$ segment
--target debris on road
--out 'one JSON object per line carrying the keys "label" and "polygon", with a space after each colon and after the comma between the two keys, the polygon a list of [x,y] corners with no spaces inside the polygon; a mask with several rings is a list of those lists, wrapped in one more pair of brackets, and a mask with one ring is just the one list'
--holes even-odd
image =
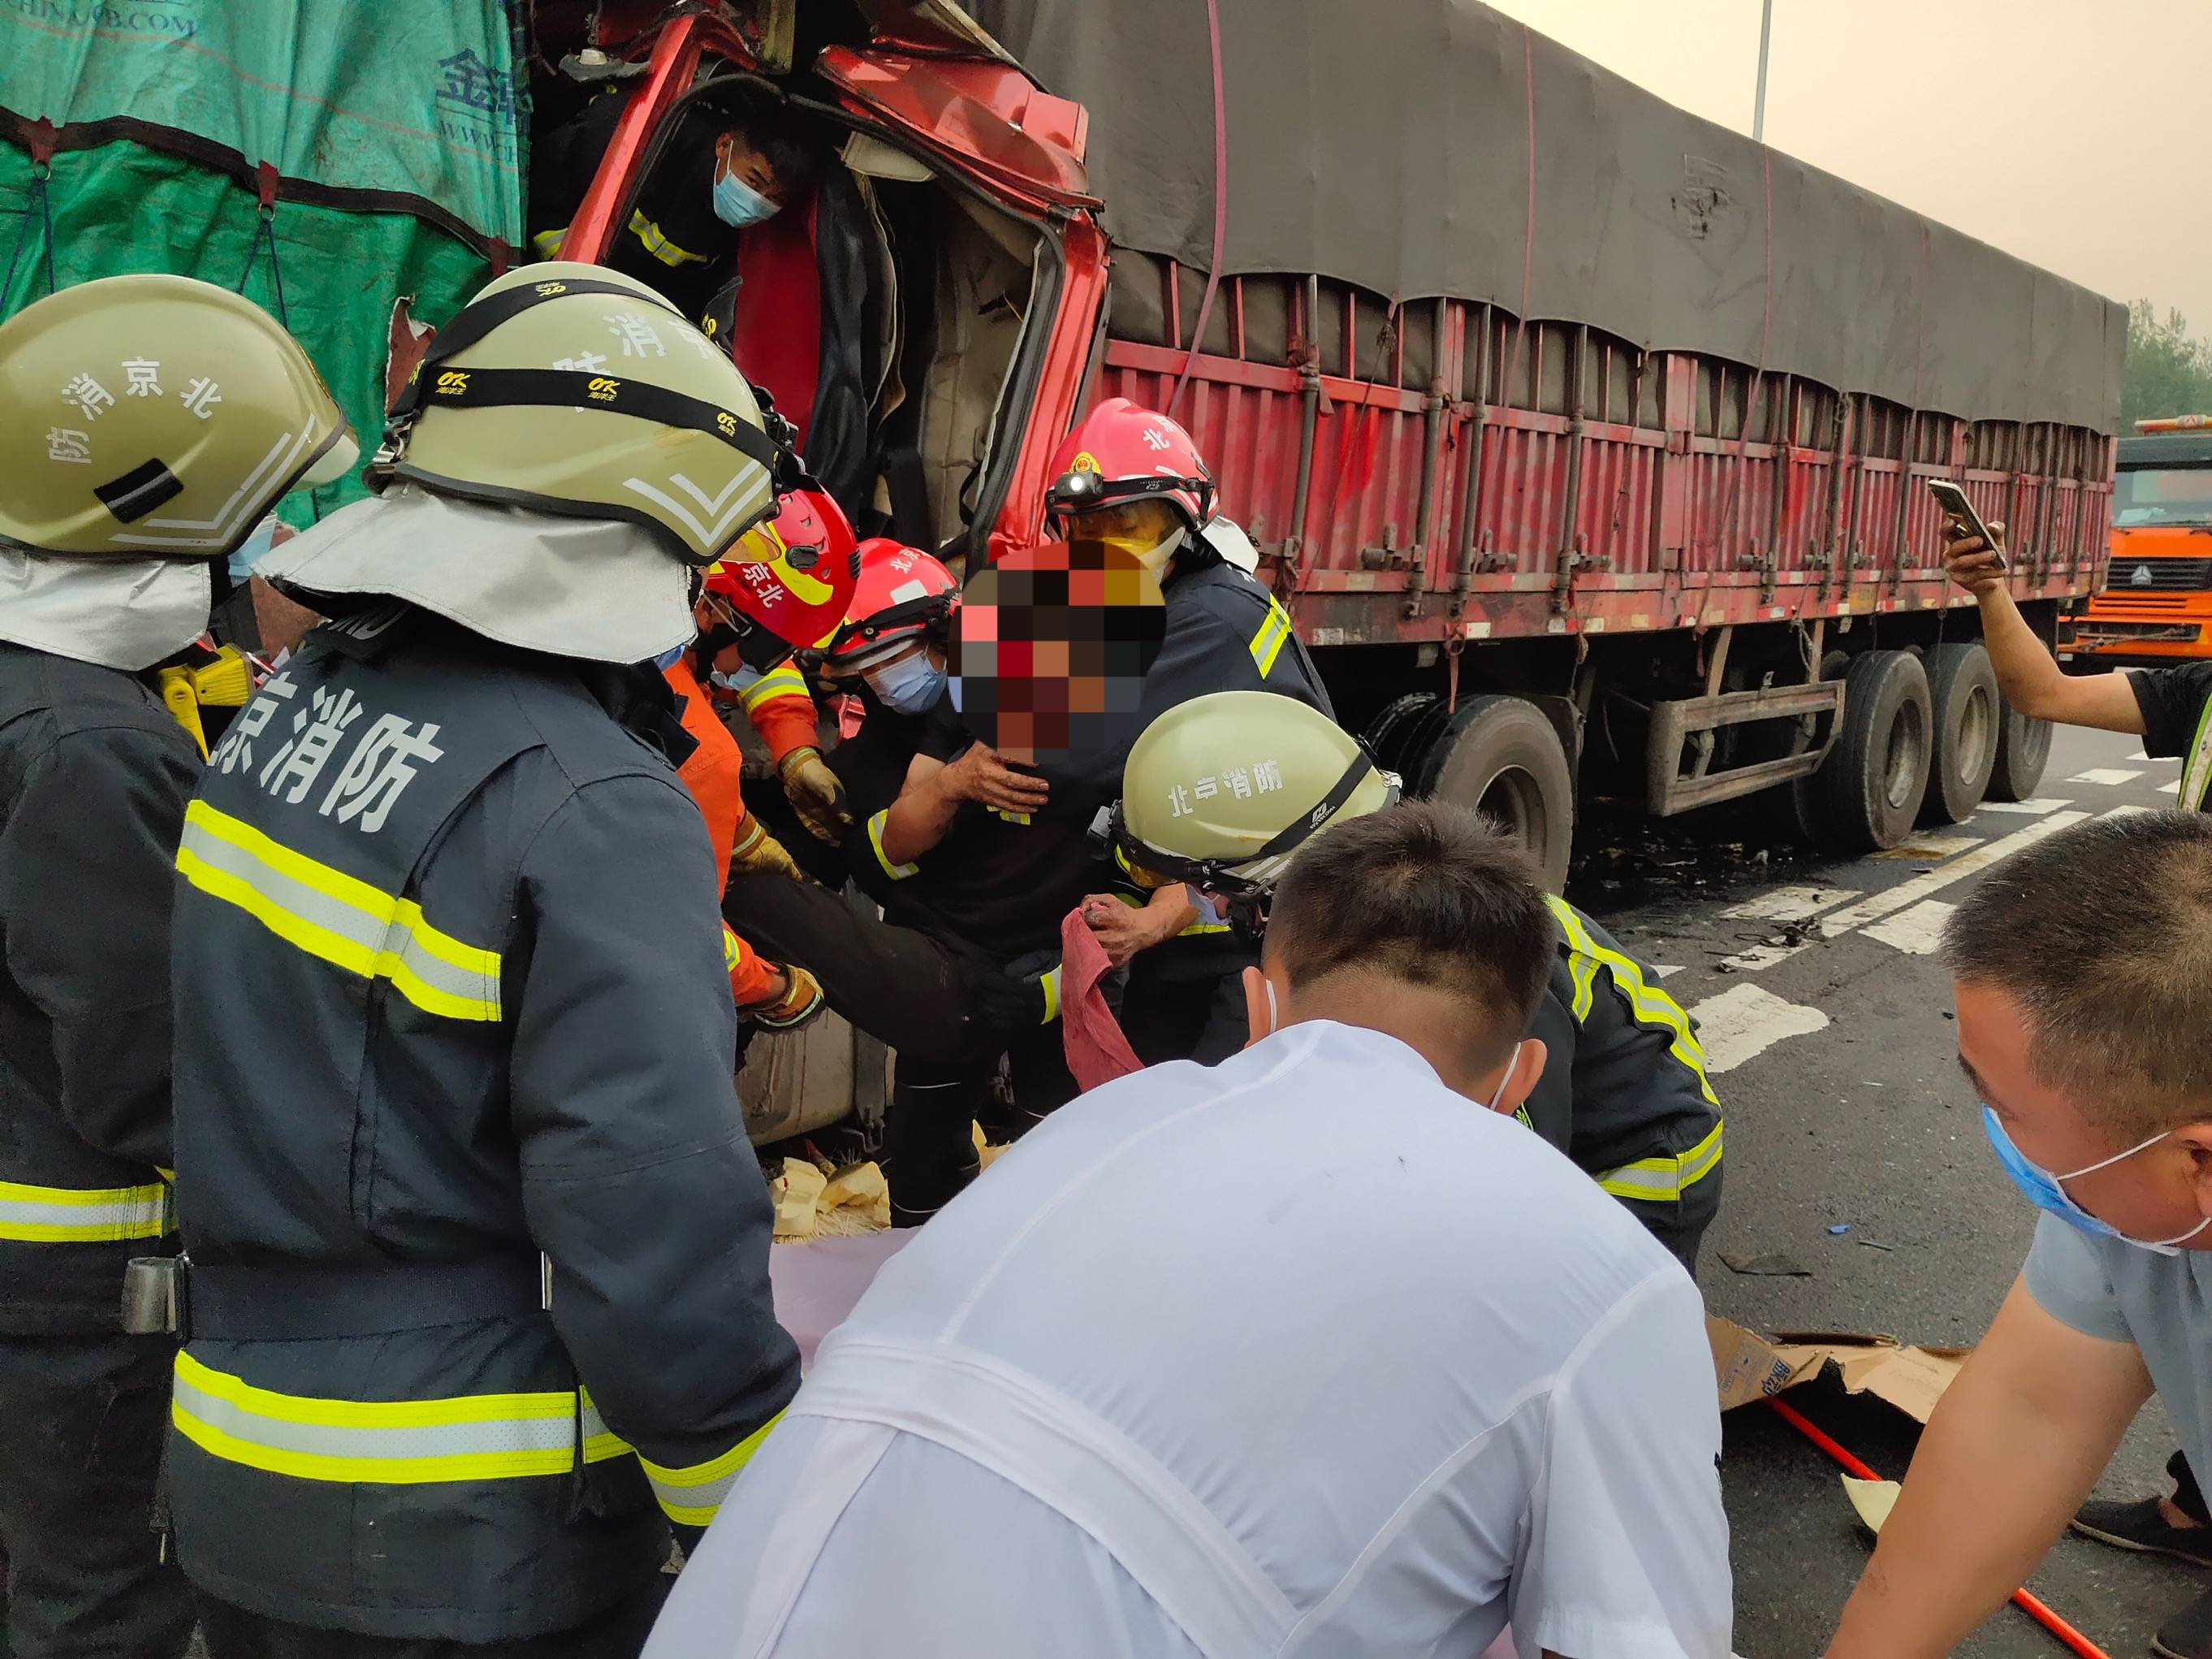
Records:
{"label": "debris on road", "polygon": [[1748,1255],[1722,1251],[1720,1260],[1732,1273],[1751,1276],[1811,1277],[1813,1272],[1784,1253],[1772,1252]]}

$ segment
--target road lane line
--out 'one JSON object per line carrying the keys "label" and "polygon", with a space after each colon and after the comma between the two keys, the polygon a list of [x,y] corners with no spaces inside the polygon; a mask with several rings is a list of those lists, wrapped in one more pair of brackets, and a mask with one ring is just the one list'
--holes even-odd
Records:
{"label": "road lane line", "polygon": [[2025,801],[2014,802],[1982,801],[1977,811],[1989,811],[2039,817],[2070,805],[2070,799],[2064,798],[2036,798]]}
{"label": "road lane line", "polygon": [[2108,810],[2098,815],[2101,819],[2148,811],[2154,809],[2144,805],[2131,804],[2126,804]]}
{"label": "road lane line", "polygon": [[1862,930],[1865,934],[1911,955],[1932,955],[1939,949],[1942,927],[1955,907],[1942,900],[1927,899],[1893,915],[1869,923]]}
{"label": "road lane line", "polygon": [[1917,903],[1967,876],[1975,874],[2057,830],[2090,817],[2086,811],[2074,810],[2051,813],[2025,828],[1954,859],[1937,868],[1867,897],[1822,918],[1819,925],[1823,934],[1830,939]]}
{"label": "road lane line", "polygon": [[1895,847],[1874,853],[1871,857],[1891,860],[1912,860],[1932,862],[1954,856],[1980,844],[1984,838],[1979,836],[1947,833],[1941,834],[1923,832],[1901,842]]}
{"label": "road lane line", "polygon": [[1718,913],[1722,919],[1785,921],[1806,919],[1861,895],[1861,890],[1818,886],[1795,885],[1775,887]]}
{"label": "road lane line", "polygon": [[2142,775],[2141,769],[2111,768],[2095,768],[2074,775],[2066,781],[2071,782],[2105,786],[2118,786]]}
{"label": "road lane line", "polygon": [[1735,985],[1689,1007],[1710,1074],[1724,1073],[1743,1064],[1782,1040],[1824,1030],[1830,1024],[1828,1014],[1819,1009],[1790,1003],[1757,985],[1747,982]]}

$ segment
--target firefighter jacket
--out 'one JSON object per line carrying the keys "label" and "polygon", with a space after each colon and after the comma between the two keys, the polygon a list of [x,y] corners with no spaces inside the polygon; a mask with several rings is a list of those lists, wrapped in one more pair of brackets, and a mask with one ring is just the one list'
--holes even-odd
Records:
{"label": "firefighter jacket", "polygon": [[1560,898],[1548,900],[1560,930],[1560,945],[1531,1033],[1547,1045],[1544,1073],[1517,1115],[1635,1213],[1654,1236],[1692,1269],[1699,1241],[1717,1208],[1722,1188],[1723,1113],[1690,1018],[1645,966],[1627,954],[1603,928]]}
{"label": "firefighter jacket", "polygon": [[772,1214],[731,1085],[736,1020],[724,972],[711,857],[699,810],[670,769],[687,745],[659,677],[497,647],[428,614],[388,605],[316,630],[217,744],[181,836],[175,957],[179,1218],[191,1262],[173,1406],[173,1501],[180,1563],[206,1592],[273,1619],[386,1637],[489,1644],[574,1627],[649,1582],[666,1554],[665,1522],[700,1527],[798,1384],[796,1352],[772,1315],[766,1265]]}
{"label": "firefighter jacket", "polygon": [[[695,746],[678,769],[678,776],[699,807],[708,829],[718,895],[726,888],[732,848],[754,823],[741,794],[743,754],[696,679],[685,655],[680,654],[660,671],[672,690],[680,701],[682,727]],[[768,1001],[775,992],[776,971],[725,922],[722,946],[733,1000],[740,1006]]]}
{"label": "firefighter jacket", "polygon": [[126,1260],[171,1251],[168,1192],[159,1169],[171,1164],[167,960],[172,864],[186,803],[200,769],[194,744],[139,676],[0,642],[0,1334],[115,1334]]}

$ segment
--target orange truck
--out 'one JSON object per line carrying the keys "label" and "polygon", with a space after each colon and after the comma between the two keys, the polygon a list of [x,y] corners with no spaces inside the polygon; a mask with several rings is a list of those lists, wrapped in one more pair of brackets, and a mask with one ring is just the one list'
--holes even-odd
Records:
{"label": "orange truck", "polygon": [[2075,672],[2212,656],[2212,416],[2191,415],[2136,422],[2137,435],[2118,441],[2107,580],[2074,621],[2070,641],[2061,629],[2060,655]]}

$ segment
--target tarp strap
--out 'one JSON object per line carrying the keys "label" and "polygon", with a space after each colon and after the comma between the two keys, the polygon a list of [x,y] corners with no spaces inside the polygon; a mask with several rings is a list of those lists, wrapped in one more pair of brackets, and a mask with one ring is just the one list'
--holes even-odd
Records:
{"label": "tarp strap", "polygon": [[33,202],[37,207],[43,226],[46,293],[50,295],[58,290],[53,253],[54,237],[49,193],[50,164],[43,160],[33,162],[30,195],[21,218],[4,284],[0,284],[0,301],[9,292],[29,234]]}
{"label": "tarp strap", "polygon": [[1164,411],[1172,418],[1196,364],[1217,294],[1225,248],[1228,192],[1228,151],[1223,59],[1218,0],[1206,0],[1212,82],[1214,155],[1214,209],[1211,251],[1206,283],[1194,321],[1190,349]]}

